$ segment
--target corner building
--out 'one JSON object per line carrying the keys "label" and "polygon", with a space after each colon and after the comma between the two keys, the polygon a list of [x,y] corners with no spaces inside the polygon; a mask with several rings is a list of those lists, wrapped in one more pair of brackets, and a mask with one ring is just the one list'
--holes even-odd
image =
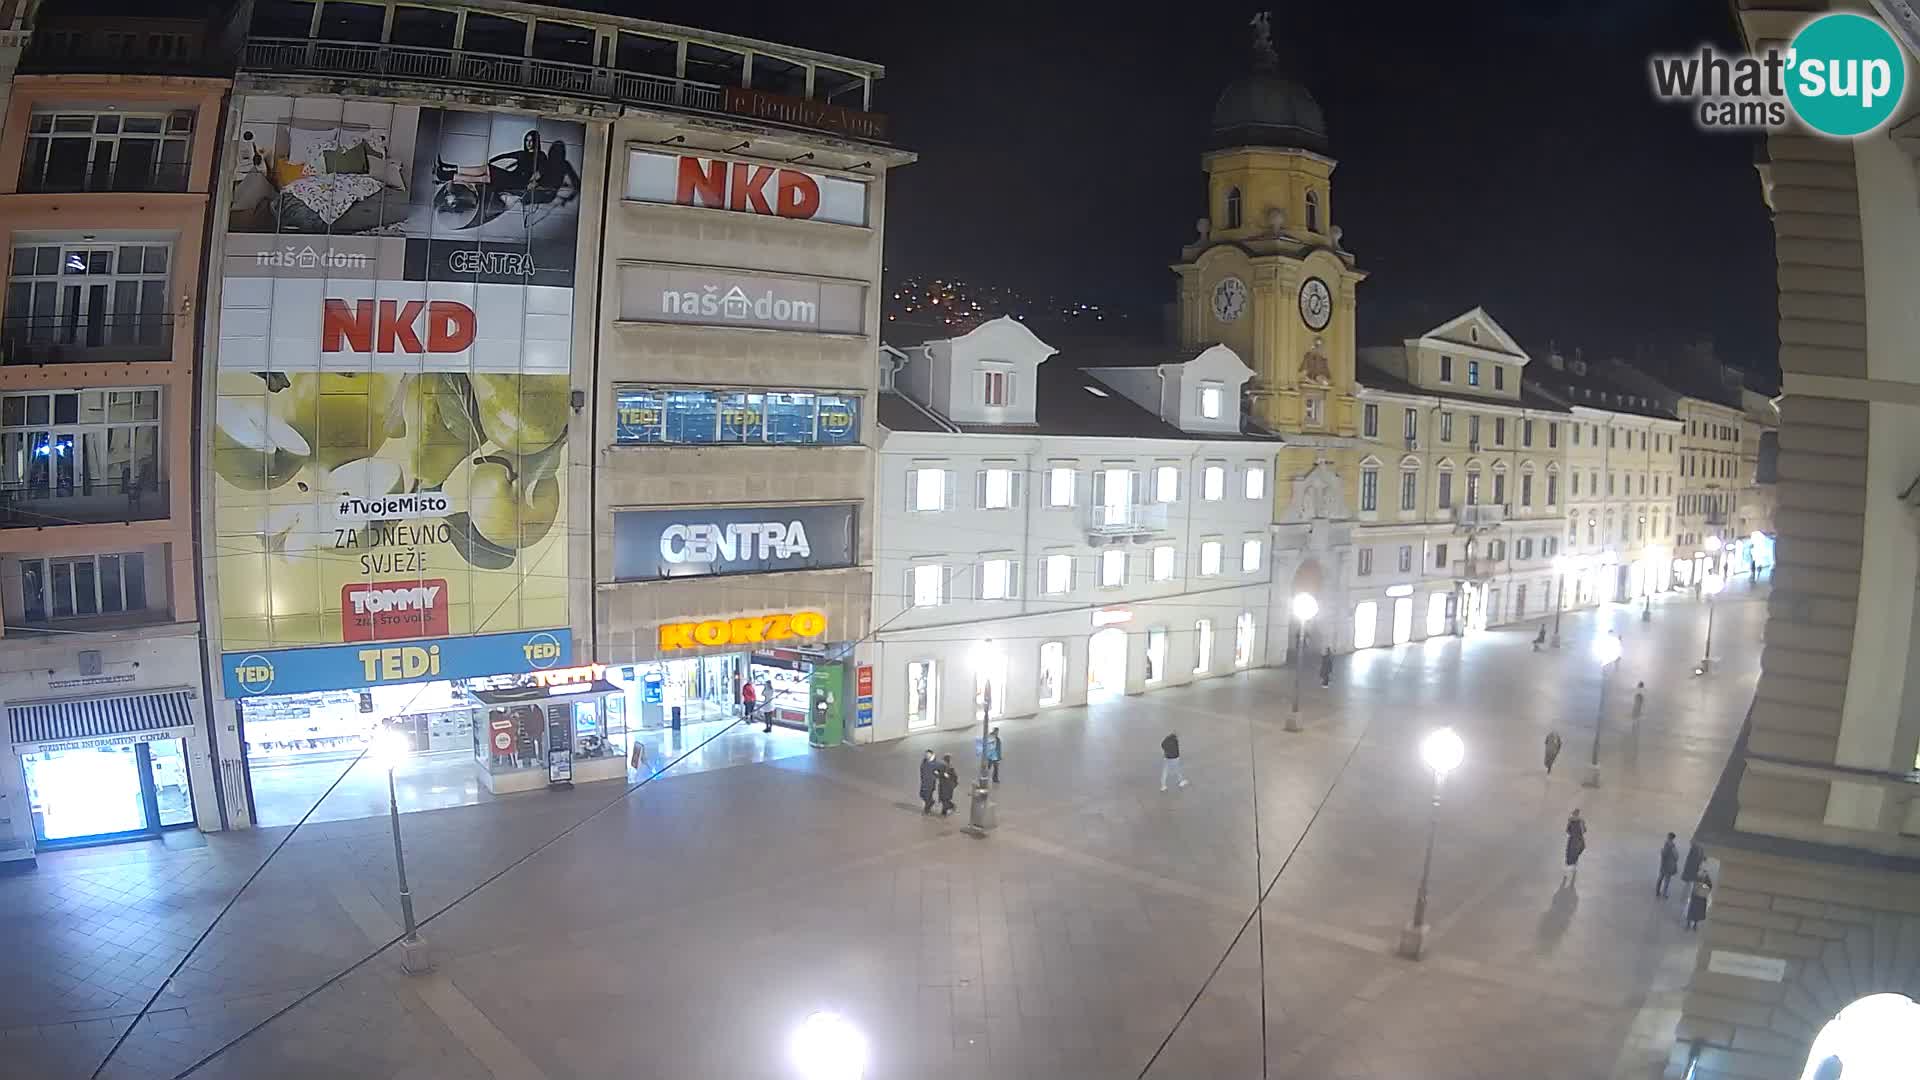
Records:
{"label": "corner building", "polygon": [[219,828],[222,804],[205,706],[195,565],[193,417],[205,223],[215,188],[221,109],[229,87],[213,28],[196,20],[148,19],[129,35],[125,21],[62,14],[49,4],[13,78],[0,133],[0,224],[10,253],[4,322],[0,324],[0,642],[0,861],[27,859],[50,848],[152,837],[174,828]]}
{"label": "corner building", "polygon": [[[874,68],[763,43],[648,22],[498,2],[434,6],[263,0],[253,6],[227,129],[209,306],[212,348],[202,396],[209,649],[219,670],[214,702],[232,824],[293,821],[373,737],[398,752],[414,809],[574,782],[624,779],[641,702],[626,691],[633,672],[605,669],[600,627],[625,625],[595,613],[615,605],[613,522],[602,501],[632,498],[608,479],[663,475],[652,463],[605,458],[617,427],[615,383],[714,372],[721,348],[683,366],[622,364],[637,297],[672,295],[670,316],[765,310],[771,319],[830,309],[835,326],[872,316],[790,292],[788,278],[712,280],[696,268],[735,265],[725,229],[671,226],[632,236],[629,205],[680,191],[679,155],[808,140],[805,125],[863,129]],[[767,164],[807,153],[793,151],[707,164],[692,189],[701,197],[796,212],[814,198]],[[347,777],[326,816],[378,813],[380,797]],[[664,189],[643,183],[632,155],[650,144],[674,147]],[[788,392],[786,355],[765,349],[754,374]],[[657,278],[651,290],[625,271],[643,249]],[[827,384],[856,398],[832,418],[857,412],[863,383]],[[711,470],[688,460],[684,483]]]}

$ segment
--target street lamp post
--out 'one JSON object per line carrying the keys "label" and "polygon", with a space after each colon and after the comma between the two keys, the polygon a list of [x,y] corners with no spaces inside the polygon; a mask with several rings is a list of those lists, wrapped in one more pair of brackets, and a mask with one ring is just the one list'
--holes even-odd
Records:
{"label": "street lamp post", "polygon": [[1559,649],[1561,644],[1560,628],[1561,620],[1561,613],[1565,606],[1565,591],[1566,577],[1571,566],[1571,562],[1568,556],[1561,555],[1554,557],[1553,564],[1558,580],[1551,645],[1552,649]]}
{"label": "street lamp post", "polygon": [[1295,733],[1302,730],[1299,718],[1300,697],[1302,670],[1307,659],[1305,655],[1308,625],[1319,609],[1313,594],[1302,592],[1295,595],[1292,602],[1292,611],[1296,621],[1295,673],[1291,708],[1285,723],[1285,730]]}
{"label": "street lamp post", "polygon": [[1724,589],[1725,581],[1721,575],[1711,573],[1704,576],[1702,582],[1702,592],[1706,601],[1708,616],[1702,659],[1695,672],[1696,675],[1707,675],[1711,668],[1711,648],[1716,596]]}
{"label": "street lamp post", "polygon": [[1428,837],[1412,920],[1403,930],[1398,947],[1399,955],[1411,960],[1421,959],[1428,930],[1426,914],[1431,867],[1436,836],[1442,787],[1446,775],[1463,761],[1464,743],[1451,727],[1443,727],[1428,735],[1421,745],[1421,756],[1434,775]]}
{"label": "street lamp post", "polygon": [[1587,774],[1583,780],[1583,786],[1597,789],[1600,785],[1600,746],[1606,708],[1609,668],[1621,658],[1622,646],[1617,634],[1608,632],[1595,641],[1592,654],[1599,665],[1600,681],[1594,735]]}
{"label": "street lamp post", "polygon": [[431,971],[433,967],[426,942],[419,935],[405,864],[394,770],[407,748],[405,735],[390,729],[381,729],[374,734],[370,751],[378,766],[385,769],[388,783],[390,819],[397,873],[399,896],[403,919],[403,936],[400,943],[403,970],[410,974],[423,974]]}
{"label": "street lamp post", "polygon": [[982,671],[988,672],[981,709],[981,723],[978,759],[978,774],[970,796],[969,823],[965,830],[974,836],[984,838],[996,825],[994,808],[990,800],[990,779],[988,754],[993,696],[993,684],[991,676],[996,658],[992,641],[989,637],[976,649],[975,660],[976,679]]}

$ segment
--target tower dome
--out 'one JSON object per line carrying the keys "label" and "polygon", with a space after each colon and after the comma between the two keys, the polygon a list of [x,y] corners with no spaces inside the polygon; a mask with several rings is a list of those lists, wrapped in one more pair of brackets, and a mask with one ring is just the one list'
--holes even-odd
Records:
{"label": "tower dome", "polygon": [[1267,20],[1263,14],[1254,18],[1254,69],[1227,85],[1214,106],[1209,144],[1212,149],[1240,146],[1259,146],[1302,149],[1325,155],[1328,145],[1325,117],[1320,105],[1301,84],[1282,75],[1268,32]]}

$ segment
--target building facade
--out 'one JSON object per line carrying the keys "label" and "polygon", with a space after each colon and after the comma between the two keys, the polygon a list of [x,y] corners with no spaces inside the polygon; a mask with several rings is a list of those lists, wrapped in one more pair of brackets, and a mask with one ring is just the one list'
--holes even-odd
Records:
{"label": "building facade", "polygon": [[0,859],[31,857],[36,850],[109,838],[149,837],[173,827],[218,828],[223,810],[205,710],[194,521],[194,395],[206,223],[216,186],[217,134],[229,85],[205,24],[151,19],[138,40],[123,40],[125,24],[43,12],[37,46],[21,59],[0,129],[0,223],[11,253],[4,320],[0,327],[0,542],[0,696],[8,713],[0,762]]}
{"label": "building facade", "polygon": [[1364,648],[1475,630],[1538,616],[1550,609],[1553,559],[1559,546],[1564,405],[1527,387],[1528,355],[1484,309],[1477,308],[1399,344],[1360,349],[1360,437],[1350,598],[1354,604],[1350,648]]}
{"label": "building facade", "polygon": [[1564,440],[1566,503],[1564,555],[1556,570],[1566,592],[1565,607],[1638,599],[1672,587],[1671,548],[1677,518],[1673,511],[1677,480],[1679,423],[1660,398],[1610,376],[1608,367],[1553,353],[1532,377],[1541,392],[1565,402],[1573,414]]}
{"label": "building facade", "polygon": [[[884,120],[868,110],[876,67],[798,49],[651,22],[506,3],[322,5],[262,0],[250,10],[220,179],[205,415],[208,648],[218,672],[212,711],[229,772],[228,824],[277,823],[299,814],[371,737],[408,755],[409,769],[465,791],[507,792],[628,776],[630,745],[680,690],[636,663],[743,653],[743,642],[823,643],[819,613],[858,638],[867,608],[858,524],[867,484],[860,423],[869,393],[879,243]],[[800,520],[814,527],[816,562],[838,573],[784,578]]]}
{"label": "building facade", "polygon": [[[1778,551],[1759,682],[1747,724],[1695,836],[1719,862],[1711,912],[1682,1009],[1667,1076],[1701,1079],[1854,1075],[1859,1044],[1901,1046],[1912,1039],[1910,1020],[1857,1032],[1833,1023],[1848,1006],[1875,995],[1920,996],[1920,784],[1915,781],[1920,660],[1915,633],[1920,557],[1912,528],[1914,476],[1920,457],[1920,380],[1909,345],[1920,333],[1913,251],[1920,248],[1920,109],[1911,96],[1885,127],[1851,140],[1823,138],[1799,128],[1768,134],[1760,177],[1776,230],[1783,390],[1779,438]],[[1824,4],[1744,0],[1737,7],[1749,48],[1782,48]],[[1902,39],[1909,71],[1920,51],[1920,27],[1881,6]]]}
{"label": "building facade", "polygon": [[775,127],[743,119],[721,124],[665,109],[629,108],[614,127],[614,185],[603,248],[593,491],[594,659],[609,666],[626,689],[631,723],[649,728],[733,717],[747,682],[756,686],[757,711],[774,725],[804,731],[814,723],[816,744],[845,740],[856,724],[856,668],[865,662],[874,577],[875,390],[887,173],[913,157],[885,143],[883,118],[867,110],[882,68],[856,60],[708,35],[689,50],[729,49],[800,100],[821,103],[836,127]]}
{"label": "building facade", "polygon": [[1018,717],[1120,694],[1136,694],[1261,666],[1269,654],[1272,563],[1270,489],[1277,438],[1242,431],[1239,391],[1253,374],[1230,348],[1134,351],[1093,346],[1064,355],[1011,318],[1001,317],[961,335],[888,348],[880,413],[872,673],[875,739],[980,723],[981,716]]}

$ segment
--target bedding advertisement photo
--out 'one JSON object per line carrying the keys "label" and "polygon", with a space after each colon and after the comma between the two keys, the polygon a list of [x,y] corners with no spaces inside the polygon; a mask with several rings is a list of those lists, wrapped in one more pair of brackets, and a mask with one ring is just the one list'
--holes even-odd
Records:
{"label": "bedding advertisement photo", "polygon": [[567,625],[566,501],[573,283],[579,224],[581,125],[537,118],[336,99],[251,96],[240,99],[222,282],[214,422],[209,433],[223,651],[479,634]]}

